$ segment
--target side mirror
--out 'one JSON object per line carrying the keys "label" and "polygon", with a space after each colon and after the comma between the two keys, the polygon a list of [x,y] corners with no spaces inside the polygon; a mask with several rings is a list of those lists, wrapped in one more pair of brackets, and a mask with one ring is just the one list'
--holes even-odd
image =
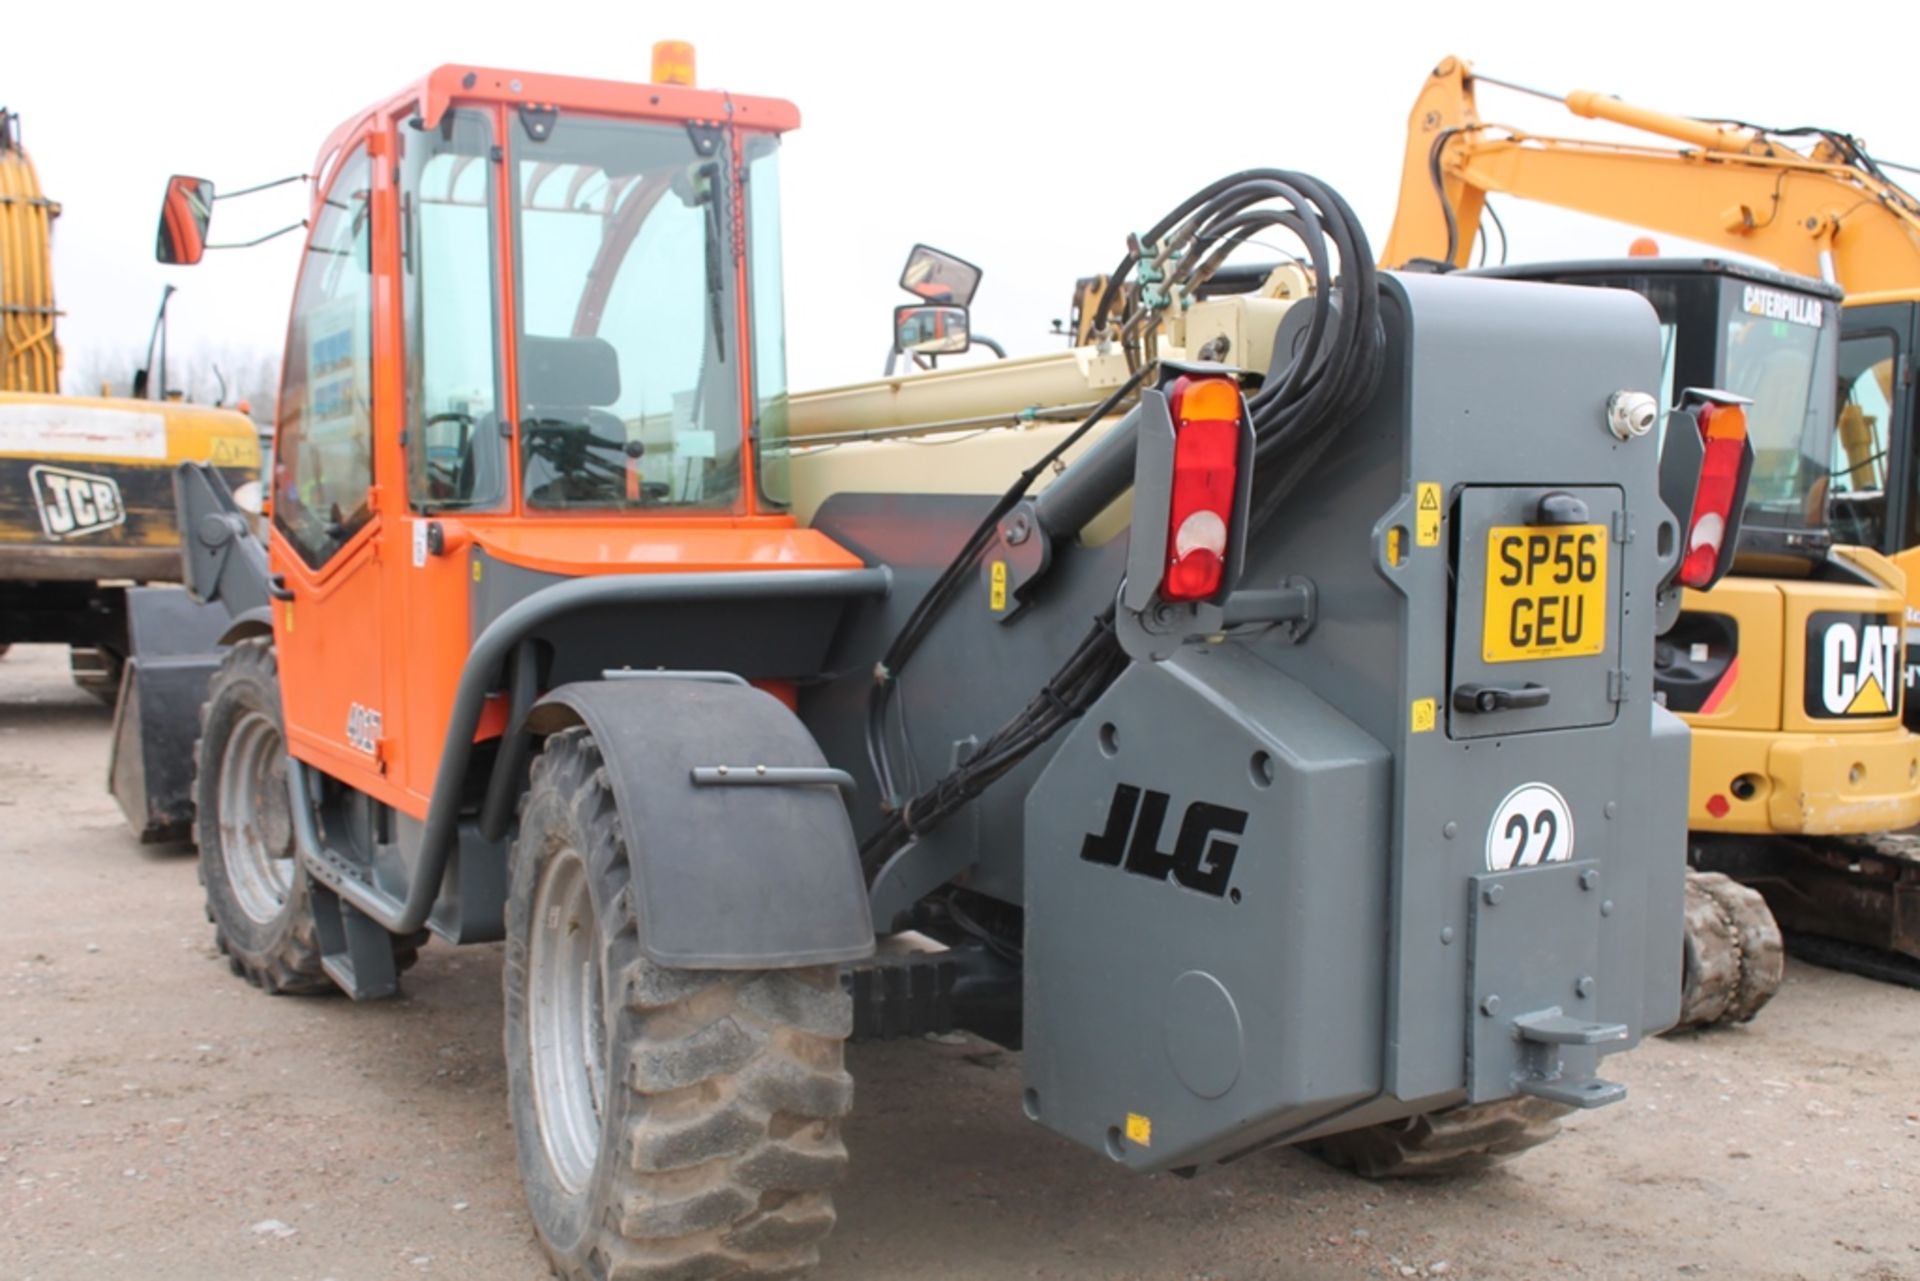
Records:
{"label": "side mirror", "polygon": [[169,179],[158,227],[155,256],[159,262],[172,265],[195,265],[202,259],[206,248],[206,237],[215,196],[213,183],[203,178],[175,175]]}
{"label": "side mirror", "polygon": [[953,304],[963,309],[969,306],[983,274],[980,268],[954,256],[922,244],[916,244],[911,251],[899,282],[902,288],[931,303]]}
{"label": "side mirror", "polygon": [[905,304],[894,308],[895,351],[920,356],[948,355],[966,352],[970,348],[969,313],[966,306]]}

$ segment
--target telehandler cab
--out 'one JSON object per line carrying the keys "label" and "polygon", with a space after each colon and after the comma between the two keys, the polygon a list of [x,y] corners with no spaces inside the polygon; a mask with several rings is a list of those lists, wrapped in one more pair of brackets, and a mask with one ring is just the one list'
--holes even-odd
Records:
{"label": "telehandler cab", "polygon": [[[1678,1010],[1687,730],[1652,700],[1653,640],[1684,564],[1724,571],[1752,455],[1738,398],[1690,392],[1654,444],[1659,330],[1644,300],[1610,291],[1382,274],[1346,202],[1306,175],[1258,168],[1211,183],[1133,240],[1086,348],[790,397],[784,381],[777,160],[791,105],[673,83],[621,84],[450,65],[347,122],[322,147],[286,355],[265,549],[209,469],[179,469],[192,589],[233,612],[198,746],[199,859],[219,943],[235,971],[268,991],[388,996],[428,934],[455,943],[503,939],[509,1098],[532,1220],[558,1272],[573,1279],[790,1275],[815,1261],[843,1166],[847,1039],[966,1028],[1023,1050],[1027,1115],[1134,1170],[1184,1169],[1302,1141],[1365,1170],[1457,1167],[1542,1141],[1562,1111],[1621,1098],[1599,1060],[1672,1023]],[[1313,274],[1294,297],[1198,297],[1209,276],[1252,234],[1297,236]],[[964,347],[966,309],[947,301],[937,326],[904,316],[895,342]],[[1188,357],[1226,333],[1236,365]]]}

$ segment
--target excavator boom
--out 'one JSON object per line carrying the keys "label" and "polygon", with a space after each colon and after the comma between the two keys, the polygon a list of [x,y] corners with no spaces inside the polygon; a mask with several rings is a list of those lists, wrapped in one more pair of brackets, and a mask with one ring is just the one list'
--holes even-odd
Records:
{"label": "excavator boom", "polygon": [[20,143],[18,116],[0,107],[0,391],[51,393],[58,390],[59,366],[50,262],[50,230],[60,207],[42,194],[35,168]]}
{"label": "excavator boom", "polygon": [[[1764,259],[1785,270],[1838,283],[1852,296],[1920,288],[1920,201],[1892,180],[1855,139],[1832,130],[1770,131],[1738,123],[1699,120],[1644,108],[1586,90],[1560,96],[1522,90],[1560,103],[1572,114],[1637,130],[1659,141],[1624,143],[1546,136],[1481,121],[1474,88],[1477,78],[1466,60],[1448,57],[1435,68],[1410,115],[1399,208],[1382,260],[1393,267],[1424,259],[1467,267],[1488,194],[1502,194],[1591,213]],[[1815,141],[1803,152],[1786,141],[1804,135]],[[1674,199],[1676,185],[1684,187],[1686,199]]]}

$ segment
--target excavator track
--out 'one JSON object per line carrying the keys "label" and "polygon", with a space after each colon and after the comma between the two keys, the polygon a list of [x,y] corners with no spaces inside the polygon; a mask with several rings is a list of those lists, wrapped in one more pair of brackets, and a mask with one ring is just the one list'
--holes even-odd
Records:
{"label": "excavator track", "polygon": [[1885,982],[1920,987],[1920,833],[1888,833],[1729,842],[1695,842],[1695,861],[1723,872],[1762,893],[1784,936],[1786,949],[1799,960]]}
{"label": "excavator track", "polygon": [[1785,935],[1787,950],[1796,960],[1882,982],[1920,989],[1920,961],[1894,952],[1817,934],[1790,932]]}
{"label": "excavator track", "polygon": [[1677,1030],[1752,1020],[1779,989],[1784,975],[1784,946],[1780,929],[1761,894],[1722,873],[1687,870],[1682,1008]]}
{"label": "excavator track", "polygon": [[1804,852],[1820,865],[1799,879],[1793,891],[1777,891],[1771,898],[1787,932],[1787,949],[1799,960],[1879,981],[1920,988],[1920,833],[1889,832],[1868,835],[1833,837],[1802,845]]}

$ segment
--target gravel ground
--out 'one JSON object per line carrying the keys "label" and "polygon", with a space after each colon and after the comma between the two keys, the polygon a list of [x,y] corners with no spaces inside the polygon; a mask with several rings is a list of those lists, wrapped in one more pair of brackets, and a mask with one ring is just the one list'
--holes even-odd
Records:
{"label": "gravel ground", "polygon": [[[20,646],[0,662],[0,1278],[222,1278],[545,1277],[514,1173],[501,1058],[498,948],[429,947],[400,1000],[360,1007],[339,999],[268,998],[232,978],[213,949],[189,850],[138,847],[103,789],[110,717],[66,684],[62,651]],[[821,1278],[1131,1278],[1176,1281],[1379,1276],[1920,1279],[1920,994],[1791,963],[1785,990],[1753,1026],[1656,1042],[1610,1064],[1631,1089],[1625,1103],[1574,1119],[1561,1139],[1492,1173],[1439,1185],[1374,1187],[1286,1151],[1182,1179],[1133,1177],[1022,1120],[1018,1057],[970,1039],[854,1047],[849,1056],[859,1087],[840,1225],[827,1247]]]}

